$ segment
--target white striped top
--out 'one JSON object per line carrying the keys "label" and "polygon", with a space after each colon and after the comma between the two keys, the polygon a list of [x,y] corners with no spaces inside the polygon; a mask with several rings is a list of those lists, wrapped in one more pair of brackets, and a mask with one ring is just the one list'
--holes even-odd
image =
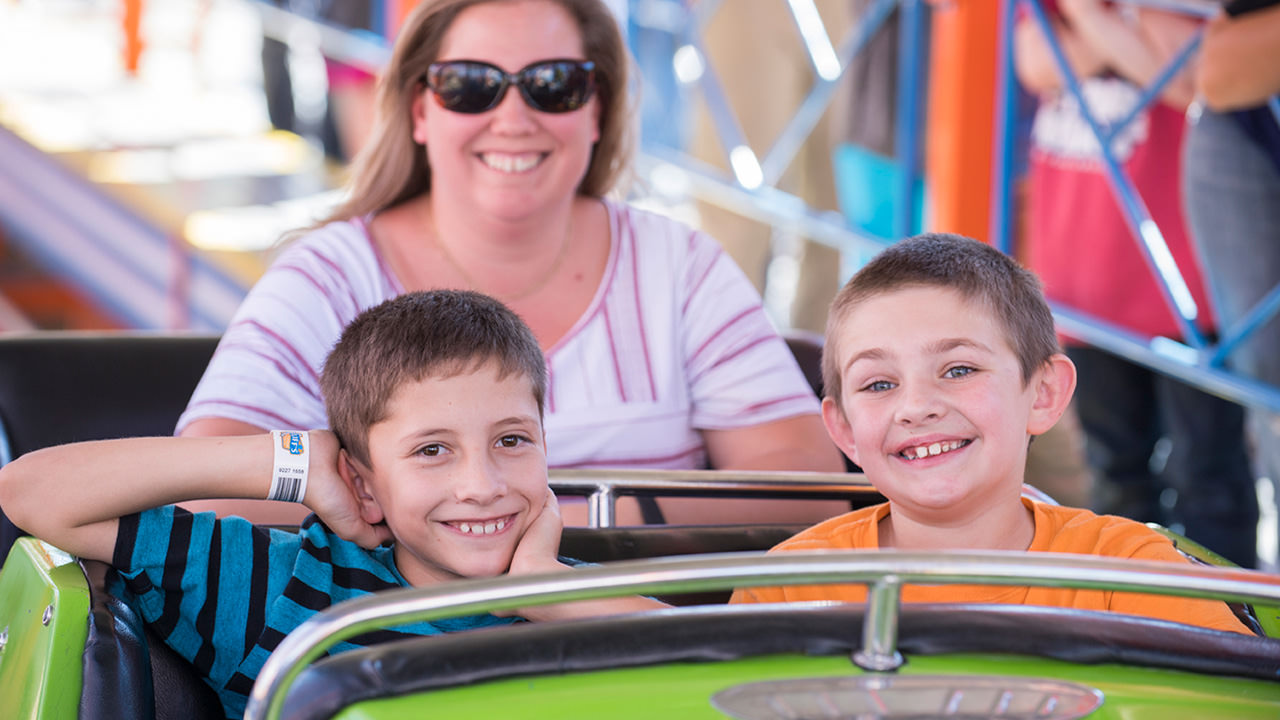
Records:
{"label": "white striped top", "polygon": [[[786,346],[766,316],[755,288],[712,238],[661,215],[607,201],[612,235],[610,254],[599,288],[583,315],[547,355],[550,374],[545,422],[551,467],[629,467],[683,469],[705,467],[707,458],[700,429],[734,429],[819,411],[818,402]],[[307,429],[328,427],[317,380],[324,360],[346,323],[365,309],[404,291],[376,250],[361,219],[333,223],[302,237],[286,249],[254,286],[235,315],[179,423],[178,431],[199,417],[225,417],[268,429]]]}

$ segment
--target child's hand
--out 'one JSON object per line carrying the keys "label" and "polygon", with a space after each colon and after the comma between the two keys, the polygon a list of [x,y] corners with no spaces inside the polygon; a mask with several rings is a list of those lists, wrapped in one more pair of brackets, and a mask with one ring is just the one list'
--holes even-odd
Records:
{"label": "child's hand", "polygon": [[553,492],[548,488],[542,507],[537,509],[529,526],[515,548],[510,567],[509,573],[513,575],[552,571],[565,568],[557,559],[563,525],[557,501]]}
{"label": "child's hand", "polygon": [[308,485],[304,502],[336,535],[367,549],[372,549],[393,538],[386,524],[371,525],[362,517],[360,504],[353,488],[339,473],[340,452],[339,441],[330,430],[313,430],[308,434],[311,444]]}

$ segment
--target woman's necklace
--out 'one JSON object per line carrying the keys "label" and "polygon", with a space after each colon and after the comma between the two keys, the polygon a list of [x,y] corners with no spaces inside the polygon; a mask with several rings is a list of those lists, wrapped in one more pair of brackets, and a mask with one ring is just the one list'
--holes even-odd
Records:
{"label": "woman's necklace", "polygon": [[470,289],[489,294],[505,303],[517,302],[532,296],[544,288],[556,274],[562,265],[567,254],[572,234],[572,210],[570,211],[569,219],[566,225],[566,232],[554,261],[548,269],[530,285],[518,293],[507,295],[499,295],[484,291],[479,283],[467,272],[453,255],[439,233],[433,213],[428,215],[428,224],[435,244],[444,258]]}

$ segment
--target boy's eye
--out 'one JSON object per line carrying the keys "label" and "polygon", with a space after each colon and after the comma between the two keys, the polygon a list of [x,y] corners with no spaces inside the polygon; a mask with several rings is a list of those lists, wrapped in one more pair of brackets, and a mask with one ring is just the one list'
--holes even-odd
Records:
{"label": "boy's eye", "polygon": [[869,383],[863,387],[863,391],[878,392],[882,392],[890,390],[894,388],[895,384],[886,380],[877,380]]}
{"label": "boy's eye", "polygon": [[944,377],[949,378],[960,378],[971,374],[976,371],[976,369],[968,366],[956,366],[946,370],[944,373]]}
{"label": "boy's eye", "polygon": [[528,440],[525,436],[514,434],[502,436],[498,442],[499,447],[508,448],[514,448],[519,446]]}
{"label": "boy's eye", "polygon": [[433,444],[429,444],[421,448],[418,452],[422,455],[429,457],[434,457],[440,455],[444,450],[443,446],[434,442]]}

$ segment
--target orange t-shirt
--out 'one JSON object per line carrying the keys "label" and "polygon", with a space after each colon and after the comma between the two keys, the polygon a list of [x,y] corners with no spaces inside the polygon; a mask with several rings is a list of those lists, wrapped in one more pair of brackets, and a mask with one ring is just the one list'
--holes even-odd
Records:
{"label": "orange t-shirt", "polygon": [[[1066,588],[962,585],[903,585],[902,602],[1016,604],[1102,610],[1163,619],[1202,627],[1244,633],[1250,632],[1223,602],[1171,596]],[[1119,517],[1097,515],[1087,510],[1039,503],[1023,498],[1023,502],[1034,512],[1035,532],[1029,551],[1084,554],[1150,561],[1188,562],[1167,538],[1137,522]],[[838,516],[808,529],[774,547],[770,552],[833,549],[878,549],[878,523],[889,514],[890,506],[884,503]],[[744,588],[735,591],[730,603],[823,601],[864,602],[867,594],[865,585],[832,584],[826,585]]]}

